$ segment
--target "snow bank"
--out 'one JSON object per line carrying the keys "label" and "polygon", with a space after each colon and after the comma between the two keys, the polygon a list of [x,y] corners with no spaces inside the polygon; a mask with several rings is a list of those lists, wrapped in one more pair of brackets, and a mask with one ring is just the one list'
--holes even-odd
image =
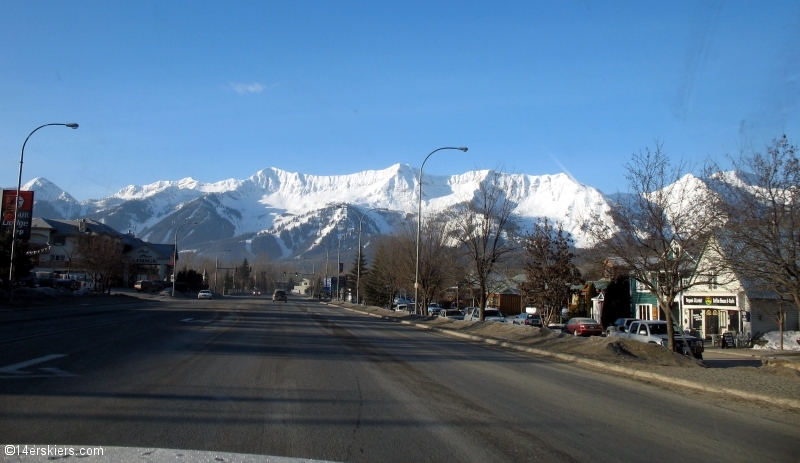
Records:
{"label": "snow bank", "polygon": [[[783,336],[784,346],[784,350],[800,351],[800,331],[784,331]],[[763,346],[754,345],[753,349],[780,350],[780,333],[776,331],[765,333],[760,339],[769,341]]]}

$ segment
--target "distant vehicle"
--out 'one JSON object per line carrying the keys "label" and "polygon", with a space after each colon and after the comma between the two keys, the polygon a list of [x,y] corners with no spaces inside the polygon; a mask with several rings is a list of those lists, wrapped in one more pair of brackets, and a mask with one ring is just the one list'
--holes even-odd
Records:
{"label": "distant vehicle", "polygon": [[464,314],[460,310],[456,309],[442,309],[438,314],[439,317],[451,319],[456,320],[464,320]]}
{"label": "distant vehicle", "polygon": [[162,282],[158,281],[140,280],[134,284],[134,288],[139,292],[157,292],[163,290],[164,286]]}
{"label": "distant vehicle", "polygon": [[209,299],[209,300],[213,299],[213,295],[211,291],[209,290],[200,290],[198,294],[198,299]]}
{"label": "distant vehicle", "polygon": [[606,336],[616,336],[617,334],[626,332],[631,323],[640,319],[634,318],[618,318],[614,323],[606,328]]}
{"label": "distant vehicle", "polygon": [[512,319],[512,323],[515,324],[533,326],[542,327],[542,322],[540,314],[530,313],[521,313]]}
{"label": "distant vehicle", "polygon": [[261,295],[261,291],[258,289],[254,289],[252,292],[253,295],[255,296],[259,296]]}
{"label": "distant vehicle", "polygon": [[272,296],[272,300],[273,302],[280,301],[287,302],[287,295],[285,291],[281,290],[275,290]]}
{"label": "distant vehicle", "polygon": [[576,317],[568,321],[568,323],[564,326],[563,331],[568,334],[572,334],[575,336],[590,336],[595,335],[600,336],[603,332],[602,327],[596,320],[589,318]]}
{"label": "distant vehicle", "polygon": [[[667,326],[666,321],[654,320],[637,320],[631,324],[628,332],[620,335],[636,341],[659,345],[666,347],[668,346]],[[698,359],[702,359],[702,354],[704,350],[703,341],[693,336],[686,334],[681,335],[682,331],[679,327],[673,325],[675,348],[676,351],[685,355],[691,355]]]}
{"label": "distant vehicle", "polygon": [[[498,309],[494,308],[488,308],[488,307],[484,309],[484,320],[494,322],[505,322],[507,321],[504,315]],[[480,310],[477,306],[470,309],[465,316],[464,320],[471,321],[476,321],[480,319]]]}
{"label": "distant vehicle", "polygon": [[437,303],[429,303],[428,306],[428,311],[429,315],[433,316],[437,316],[440,312],[442,310],[441,306]]}

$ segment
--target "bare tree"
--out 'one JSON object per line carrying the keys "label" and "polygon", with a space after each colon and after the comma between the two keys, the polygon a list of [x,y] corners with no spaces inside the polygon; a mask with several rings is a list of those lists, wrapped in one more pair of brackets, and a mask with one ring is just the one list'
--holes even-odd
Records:
{"label": "bare tree", "polygon": [[110,236],[99,234],[88,234],[79,236],[74,253],[80,267],[92,274],[94,282],[99,281],[102,288],[110,292],[111,282],[124,274],[123,250],[125,245],[119,240]]}
{"label": "bare tree", "polygon": [[[424,316],[428,314],[427,307],[438,292],[453,281],[454,254],[448,233],[449,227],[447,214],[440,213],[428,215],[423,222],[420,234],[419,275],[419,296],[422,300],[417,302]],[[413,285],[415,269],[416,228],[415,223],[410,222],[399,228],[396,236],[398,246],[401,251],[394,257],[396,267]]]}
{"label": "bare tree", "polygon": [[659,308],[666,318],[669,342],[668,347],[675,350],[672,309],[676,296],[694,286],[708,283],[702,279],[690,278],[690,273],[714,275],[719,273],[719,261],[715,259],[704,259],[704,268],[698,268],[697,260],[709,239],[722,223],[718,196],[711,191],[703,181],[690,174],[687,163],[681,161],[673,165],[662,149],[662,144],[657,142],[654,151],[647,150],[632,155],[631,161],[625,166],[629,189],[628,195],[620,195],[611,205],[610,213],[613,223],[609,223],[596,213],[584,221],[583,228],[608,257],[612,257],[629,270],[630,276],[657,298]]}
{"label": "bare tree", "polygon": [[724,240],[719,240],[731,269],[775,302],[760,306],[760,311],[771,317],[779,327],[782,350],[787,310],[785,302],[792,301],[795,307],[800,308],[800,161],[797,156],[797,146],[791,144],[785,135],[779,139],[773,140],[764,153],[740,154],[738,159],[731,159],[737,177],[718,171],[715,177],[720,192],[725,199],[724,204],[728,219],[725,229]]}
{"label": "bare tree", "polygon": [[471,200],[455,205],[449,209],[449,217],[450,237],[454,239],[465,254],[473,267],[474,283],[480,288],[479,301],[479,319],[484,321],[484,313],[493,269],[510,255],[516,247],[511,236],[517,233],[519,225],[518,217],[514,212],[516,205],[508,197],[501,173],[492,171],[482,183]]}
{"label": "bare tree", "polygon": [[524,266],[527,280],[523,287],[526,293],[527,300],[540,310],[542,315],[542,320],[545,325],[553,323],[558,316],[560,307],[567,302],[570,292],[570,286],[579,283],[581,277],[580,272],[573,262],[575,255],[570,251],[573,241],[569,233],[564,231],[562,222],[556,222],[554,227],[547,218],[538,220],[526,238],[524,244],[526,259]]}

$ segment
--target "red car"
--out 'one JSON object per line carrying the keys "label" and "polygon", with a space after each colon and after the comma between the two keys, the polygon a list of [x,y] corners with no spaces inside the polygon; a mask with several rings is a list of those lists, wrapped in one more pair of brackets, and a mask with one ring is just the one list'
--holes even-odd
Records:
{"label": "red car", "polygon": [[601,335],[603,331],[601,325],[596,320],[589,318],[572,318],[564,327],[562,332],[576,336],[584,336]]}

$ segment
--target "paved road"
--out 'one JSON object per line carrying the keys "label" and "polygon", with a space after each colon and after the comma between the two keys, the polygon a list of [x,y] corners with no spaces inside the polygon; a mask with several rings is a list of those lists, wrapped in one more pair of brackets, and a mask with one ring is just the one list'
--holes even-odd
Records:
{"label": "paved road", "polygon": [[706,396],[674,391],[499,349],[460,341],[310,301],[292,299],[287,303],[273,303],[266,298],[245,297],[208,301],[192,300],[123,306],[93,307],[0,314],[0,441],[15,444],[71,444],[175,448],[289,456],[342,461],[609,461],[797,461],[800,444],[800,414]]}

